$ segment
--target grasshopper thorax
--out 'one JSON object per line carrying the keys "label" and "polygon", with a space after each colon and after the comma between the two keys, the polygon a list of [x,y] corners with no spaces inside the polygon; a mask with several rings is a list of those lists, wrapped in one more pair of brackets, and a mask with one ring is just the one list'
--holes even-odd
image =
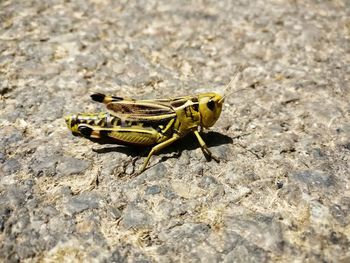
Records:
{"label": "grasshopper thorax", "polygon": [[205,128],[209,128],[209,127],[213,126],[220,116],[221,113],[224,100],[224,97],[218,94],[214,93],[203,93],[205,94],[200,94],[198,97],[199,107],[199,111],[201,119],[201,126]]}

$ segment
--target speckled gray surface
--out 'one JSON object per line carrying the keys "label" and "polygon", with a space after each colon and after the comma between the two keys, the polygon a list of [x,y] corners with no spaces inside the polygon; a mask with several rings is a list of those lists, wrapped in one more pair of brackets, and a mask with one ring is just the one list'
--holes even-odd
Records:
{"label": "speckled gray surface", "polygon": [[[109,1],[105,0],[75,1],[51,0],[39,1],[5,0],[0,2],[0,256],[5,262],[28,261],[51,262],[73,261],[118,262],[287,262],[350,262],[350,90],[350,2],[346,0],[322,1],[273,0],[265,1]],[[95,91],[137,98],[148,98],[194,94],[206,91],[221,91],[241,63],[247,65],[238,82],[240,88],[246,89],[227,98],[221,118],[205,138],[212,151],[221,158],[221,163],[207,162],[191,136],[152,158],[150,169],[138,176],[131,176],[144,160],[138,151],[122,148],[115,145],[98,145],[70,134],[62,117],[69,113],[101,111],[102,107],[90,101],[89,93]]]}

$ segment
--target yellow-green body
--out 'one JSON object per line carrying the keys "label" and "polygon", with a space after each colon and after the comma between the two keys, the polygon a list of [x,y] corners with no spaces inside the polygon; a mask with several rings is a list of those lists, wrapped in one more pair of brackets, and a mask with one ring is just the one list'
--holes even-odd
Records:
{"label": "yellow-green body", "polygon": [[128,99],[112,96],[107,96],[98,93],[91,96],[93,100],[104,103],[109,111],[93,114],[85,114],[71,115],[66,117],[66,122],[68,127],[74,135],[82,136],[95,141],[100,141],[107,140],[118,144],[125,145],[154,146],[148,156],[141,171],[145,169],[152,155],[162,149],[191,132],[195,134],[204,152],[211,156],[211,153],[200,136],[198,130],[200,128],[208,128],[214,125],[221,113],[224,98],[220,95],[215,93],[206,93],[195,96],[188,96],[169,99],[145,100],[138,100]]}

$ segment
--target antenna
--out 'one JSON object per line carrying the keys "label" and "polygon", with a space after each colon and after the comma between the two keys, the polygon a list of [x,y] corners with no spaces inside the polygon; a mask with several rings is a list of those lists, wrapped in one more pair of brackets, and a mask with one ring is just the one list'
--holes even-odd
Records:
{"label": "antenna", "polygon": [[245,88],[233,91],[231,93],[227,94],[226,95],[227,90],[231,87],[232,83],[234,83],[234,87],[236,87],[237,86],[238,78],[237,79],[238,74],[242,72],[244,69],[248,67],[248,65],[246,64],[241,64],[234,73],[230,81],[226,86],[224,90],[224,94],[222,98],[220,99],[219,103],[223,101],[225,97],[234,93],[244,90]]}

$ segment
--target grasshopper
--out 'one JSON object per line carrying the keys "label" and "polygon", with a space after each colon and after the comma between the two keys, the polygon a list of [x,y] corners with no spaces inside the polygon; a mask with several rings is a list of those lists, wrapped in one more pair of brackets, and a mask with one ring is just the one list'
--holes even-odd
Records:
{"label": "grasshopper", "polygon": [[109,96],[99,93],[95,93],[91,95],[92,100],[102,103],[106,105],[107,111],[98,113],[70,115],[65,117],[67,125],[74,135],[81,136],[95,141],[106,140],[122,145],[153,146],[146,159],[140,172],[144,171],[153,155],[174,142],[190,133],[194,133],[204,153],[218,162],[218,158],[214,157],[199,133],[199,129],[208,128],[214,125],[221,113],[224,101],[224,97],[216,93],[205,93],[194,96],[188,96],[166,99],[144,100],[137,100],[113,96]]}
{"label": "grasshopper", "polygon": [[[184,137],[190,133],[194,133],[204,154],[212,158],[217,161],[219,161],[211,152],[202,138],[199,133],[203,128],[209,128],[213,126],[220,116],[226,95],[222,96],[216,93],[204,93],[194,96],[186,96],[166,99],[144,100],[138,100],[113,96],[105,95],[101,93],[95,93],[91,95],[93,101],[105,104],[108,112],[93,113],[89,114],[85,113],[74,115],[70,115],[65,117],[67,125],[74,135],[81,136],[97,142],[104,141],[108,141],[122,145],[153,146],[144,162],[140,173],[144,171],[153,155],[179,139]],[[224,90],[224,95],[231,85],[233,81],[237,82],[236,76],[245,69],[248,65],[240,65],[238,69]],[[234,91],[237,92],[245,88]]]}

